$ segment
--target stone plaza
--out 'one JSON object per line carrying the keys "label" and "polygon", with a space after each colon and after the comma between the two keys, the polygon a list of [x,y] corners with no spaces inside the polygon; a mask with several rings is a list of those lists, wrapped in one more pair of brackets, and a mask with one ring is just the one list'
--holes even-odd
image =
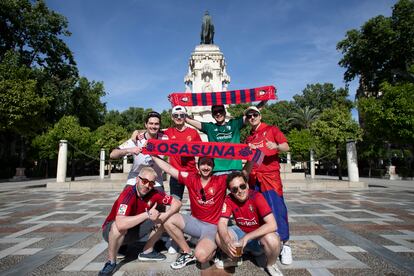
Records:
{"label": "stone plaza", "polygon": [[[387,187],[379,185],[370,185],[373,187],[356,190],[287,190],[285,196],[289,211],[289,218],[291,230],[291,245],[294,257],[293,265],[279,265],[284,275],[414,275],[414,187]],[[52,191],[38,185],[16,188],[10,183],[0,183],[0,236],[0,275],[96,275],[106,260],[107,243],[101,238],[101,225],[120,191]],[[115,275],[210,275],[267,275],[261,267],[262,259],[245,256],[241,266],[225,270],[216,269],[214,265],[201,269],[197,263],[176,271],[168,267],[177,256],[168,254],[160,241],[159,246],[167,256],[167,260],[163,262],[140,262],[137,258],[139,248],[131,248],[133,254],[121,262]],[[184,198],[182,212],[189,212],[188,198]]]}

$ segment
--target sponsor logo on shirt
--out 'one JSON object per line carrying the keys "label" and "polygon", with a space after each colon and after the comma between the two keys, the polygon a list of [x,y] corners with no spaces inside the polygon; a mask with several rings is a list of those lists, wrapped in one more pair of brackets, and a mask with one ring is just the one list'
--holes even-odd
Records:
{"label": "sponsor logo on shirt", "polygon": [[125,215],[128,207],[128,205],[124,204],[120,204],[118,211],[118,215]]}
{"label": "sponsor logo on shirt", "polygon": [[216,139],[219,140],[227,139],[231,139],[233,135],[232,136],[232,132],[228,132],[230,133],[219,133],[216,135]]}
{"label": "sponsor logo on shirt", "polygon": [[237,218],[237,224],[241,225],[242,226],[251,226],[258,225],[258,223],[255,218],[250,219],[242,218]]}

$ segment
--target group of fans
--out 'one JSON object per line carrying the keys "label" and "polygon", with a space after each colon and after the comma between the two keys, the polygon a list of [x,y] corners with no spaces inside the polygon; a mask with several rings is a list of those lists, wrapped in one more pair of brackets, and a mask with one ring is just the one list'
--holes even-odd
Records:
{"label": "group of fans", "polygon": [[[285,135],[276,127],[263,123],[260,108],[266,102],[262,102],[258,105],[248,107],[244,112],[243,116],[226,121],[226,111],[224,105],[213,105],[211,110],[215,123],[200,122],[191,118],[184,106],[175,106],[170,114],[175,125],[162,132],[160,131],[161,117],[157,112],[149,112],[145,119],[145,133],[133,132],[131,139],[112,151],[110,157],[119,158],[128,155],[133,155],[133,166],[128,177],[127,185],[115,202],[102,227],[104,239],[108,242],[108,260],[98,275],[110,275],[116,271],[117,254],[125,253],[128,245],[148,236],[143,251],[137,256],[140,261],[163,261],[167,257],[153,248],[165,231],[170,237],[168,253],[180,253],[175,262],[171,263],[171,268],[178,269],[197,261],[203,265],[213,260],[218,268],[236,266],[240,260],[236,251],[236,241],[242,246],[243,253],[257,256],[265,254],[266,260],[266,271],[271,275],[283,275],[276,262],[279,257],[282,264],[292,264],[292,252],[287,243],[289,239],[289,228],[287,210],[283,196],[278,153],[288,151],[289,147]],[[255,164],[250,161],[245,163],[243,168],[241,160],[211,158],[203,156],[198,158],[186,156],[170,156],[167,163],[162,157],[143,154],[142,150],[149,139],[165,139],[186,142],[202,141],[197,130],[206,134],[210,142],[221,142],[240,143],[240,130],[247,124],[251,126],[251,131],[245,142],[253,149],[258,149],[264,153],[263,163]],[[185,187],[187,187],[190,203],[191,214],[179,213]],[[164,193],[162,171],[170,175],[170,194]],[[197,240],[195,248],[191,248],[186,237]]]}

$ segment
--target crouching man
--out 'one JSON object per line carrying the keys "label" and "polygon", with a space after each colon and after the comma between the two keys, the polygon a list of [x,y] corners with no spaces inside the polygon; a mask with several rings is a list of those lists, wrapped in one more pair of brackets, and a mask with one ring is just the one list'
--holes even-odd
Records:
{"label": "crouching man", "polygon": [[[99,273],[100,276],[111,275],[115,271],[116,265],[116,256],[121,245],[128,245],[149,234],[149,238],[144,247],[143,252],[138,255],[138,259],[142,261],[158,261],[165,260],[166,256],[154,250],[154,244],[161,236],[164,230],[163,223],[172,215],[178,212],[181,206],[181,202],[161,191],[153,189],[157,175],[153,168],[149,167],[143,167],[140,171],[136,181],[135,185],[127,186],[121,193],[113,205],[112,209],[105,221],[102,227],[103,231],[103,237],[108,243],[108,260],[103,268]],[[168,211],[161,213],[156,209],[157,205],[171,205]]]}
{"label": "crouching man", "polygon": [[[241,172],[232,172],[227,177],[226,183],[230,193],[226,198],[222,208],[221,216],[218,225],[218,233],[216,237],[216,242],[223,252],[233,259],[232,265],[234,265],[234,261],[238,256],[235,242],[239,241],[237,247],[241,246],[244,251],[257,255],[264,251],[267,260],[266,265],[266,269],[270,275],[283,275],[277,266],[276,261],[280,252],[280,239],[276,232],[277,226],[273,213],[262,194],[256,191],[249,190],[246,177]],[[226,266],[226,258],[222,256],[222,260],[218,260],[216,264],[219,268]],[[231,215],[233,215],[236,225],[228,227],[228,222]]]}

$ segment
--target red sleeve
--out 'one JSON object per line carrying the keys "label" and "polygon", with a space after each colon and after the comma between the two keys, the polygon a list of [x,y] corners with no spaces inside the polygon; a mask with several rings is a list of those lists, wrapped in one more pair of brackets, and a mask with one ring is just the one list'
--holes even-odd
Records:
{"label": "red sleeve", "polygon": [[172,199],[172,198],[169,194],[165,194],[167,193],[160,191],[156,191],[158,192],[154,194],[153,198],[156,203],[157,201],[157,205],[171,205]]}
{"label": "red sleeve", "polygon": [[261,217],[263,218],[269,214],[270,213],[272,213],[272,211],[266,200],[263,195],[259,192],[257,192],[254,198],[255,205],[257,206],[257,209]]}
{"label": "red sleeve", "polygon": [[193,177],[194,179],[194,174],[190,173],[189,172],[187,177],[183,177],[182,175],[182,171],[179,171],[178,174],[178,182],[184,184],[186,186],[190,185],[192,181]]}
{"label": "red sleeve", "polygon": [[133,210],[132,206],[135,198],[135,189],[132,189],[132,185],[131,188],[129,186],[128,188],[123,190],[118,199],[118,203],[119,203],[116,215],[125,216],[129,216]]}
{"label": "red sleeve", "polygon": [[231,200],[229,196],[226,196],[225,201],[222,207],[221,214],[220,216],[226,218],[230,218],[230,216],[232,212],[232,207]]}
{"label": "red sleeve", "polygon": [[284,135],[277,127],[273,126],[272,129],[272,133],[275,140],[278,144],[281,144],[289,141],[287,139]]}

